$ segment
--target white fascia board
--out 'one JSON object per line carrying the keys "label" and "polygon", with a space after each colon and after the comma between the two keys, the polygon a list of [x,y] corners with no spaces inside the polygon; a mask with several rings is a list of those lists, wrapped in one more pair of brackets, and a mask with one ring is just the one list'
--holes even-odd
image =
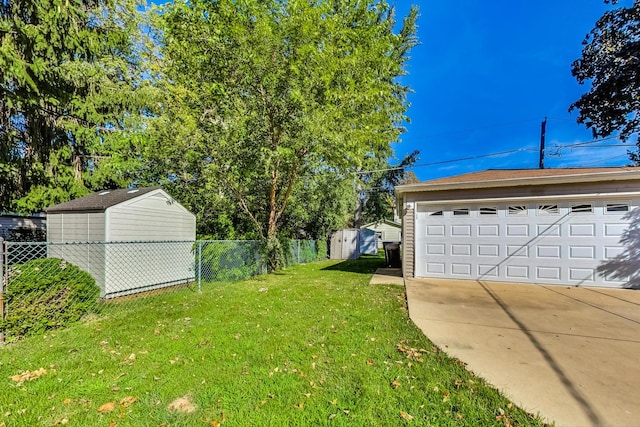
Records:
{"label": "white fascia board", "polygon": [[434,200],[430,201],[416,201],[415,203],[419,205],[446,205],[450,204],[493,203],[528,201],[561,200],[583,199],[587,198],[596,199],[624,199],[640,197],[640,192],[621,192],[619,193],[590,193],[580,194],[560,195],[538,196],[507,197],[501,198],[489,198],[467,199]]}
{"label": "white fascia board", "polygon": [[636,180],[640,180],[640,171],[634,170],[622,171],[551,176],[539,177],[532,177],[492,180],[474,181],[436,184],[422,183],[397,186],[395,191],[399,194],[421,192],[429,192],[451,190],[470,189],[493,188],[544,185],[584,183],[617,181]]}

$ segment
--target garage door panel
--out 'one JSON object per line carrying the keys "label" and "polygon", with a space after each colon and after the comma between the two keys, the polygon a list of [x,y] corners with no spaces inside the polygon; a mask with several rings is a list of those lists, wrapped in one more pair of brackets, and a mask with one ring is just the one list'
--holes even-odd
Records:
{"label": "garage door panel", "polygon": [[440,275],[444,275],[446,270],[445,263],[443,262],[427,262],[426,265],[426,269],[427,273]]}
{"label": "garage door panel", "polygon": [[604,225],[604,234],[605,236],[614,237],[618,237],[623,234],[623,233],[629,225],[625,224],[613,224],[609,223]]}
{"label": "garage door panel", "polygon": [[471,254],[471,244],[452,244],[451,247],[451,252],[452,256],[470,256]]}
{"label": "garage door panel", "polygon": [[451,266],[451,272],[453,275],[464,276],[470,277],[471,275],[472,268],[470,263],[452,263]]}
{"label": "garage door panel", "polygon": [[542,258],[561,259],[561,245],[538,245],[536,249],[537,249],[537,257]]}
{"label": "garage door panel", "polygon": [[595,237],[595,231],[596,229],[595,224],[569,224],[569,237]]}
{"label": "garage door panel", "polygon": [[529,267],[524,265],[506,265],[506,277],[513,279],[529,279]]}
{"label": "garage door panel", "polygon": [[612,259],[620,255],[624,252],[624,247],[620,246],[605,246],[604,249],[604,255],[605,259]]}
{"label": "garage door panel", "polygon": [[574,259],[582,259],[595,260],[596,256],[596,246],[575,246],[571,245],[569,248],[569,258]]}
{"label": "garage door panel", "polygon": [[513,236],[517,237],[528,236],[529,234],[529,228],[527,224],[507,224],[506,229],[506,235],[509,236]]}
{"label": "garage door panel", "polygon": [[561,236],[561,226],[558,224],[538,224],[536,228],[538,237],[539,236]]}
{"label": "garage door panel", "polygon": [[561,267],[536,267],[536,278],[540,280],[561,280]]}
{"label": "garage door panel", "polygon": [[478,274],[479,278],[498,278],[499,276],[500,267],[497,265],[478,264]]}
{"label": "garage door panel", "polygon": [[445,226],[443,225],[431,225],[427,226],[427,236],[445,236]]}
{"label": "garage door panel", "polygon": [[492,244],[494,245],[478,245],[478,256],[485,257],[498,257],[499,255],[499,247],[501,247],[497,244]]}
{"label": "garage door panel", "polygon": [[492,225],[479,225],[477,228],[478,232],[478,236],[494,237],[498,237],[500,234],[499,232],[500,228],[498,224],[494,224]]}
{"label": "garage door panel", "polygon": [[596,273],[594,269],[586,268],[569,268],[569,280],[572,281],[589,282],[593,282],[595,278],[595,273]]}
{"label": "garage door panel", "polygon": [[524,245],[507,245],[507,256],[510,257],[519,257],[528,258],[529,256],[529,247]]}
{"label": "garage door panel", "polygon": [[445,255],[445,249],[446,245],[443,243],[435,243],[431,244],[427,244],[426,253],[428,255]]}
{"label": "garage door panel", "polygon": [[451,228],[451,236],[454,237],[458,236],[465,237],[470,237],[471,235],[471,226],[469,225],[452,225]]}

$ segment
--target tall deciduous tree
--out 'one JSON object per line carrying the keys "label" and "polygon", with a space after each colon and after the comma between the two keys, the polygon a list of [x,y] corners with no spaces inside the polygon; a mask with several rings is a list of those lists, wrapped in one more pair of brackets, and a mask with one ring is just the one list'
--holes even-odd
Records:
{"label": "tall deciduous tree", "polygon": [[3,0],[0,4],[0,210],[34,211],[85,193],[90,189],[121,185],[127,181],[122,163],[137,142],[135,136],[125,136],[121,131],[137,123],[135,118],[147,98],[144,94],[143,70],[138,66],[142,49],[138,10],[133,0]]}
{"label": "tall deciduous tree", "polygon": [[400,163],[393,165],[386,163],[380,171],[375,171],[363,174],[360,177],[364,184],[363,189],[364,196],[362,202],[363,206],[362,221],[365,223],[381,221],[385,219],[394,219],[394,210],[396,202],[394,192],[396,186],[405,183],[407,179],[411,180],[415,179],[415,175],[406,169],[411,167],[418,159],[419,150],[417,150],[405,156]]}
{"label": "tall deciduous tree", "polygon": [[[597,21],[593,30],[588,34],[583,42],[582,57],[573,63],[572,72],[580,84],[591,81],[591,89],[570,106],[570,111],[576,109],[580,112],[577,120],[592,130],[594,137],[606,137],[618,132],[623,141],[637,134],[640,128],[640,1],[636,0],[631,7],[621,7],[608,11]],[[638,162],[640,158],[637,153],[630,153],[632,160]],[[617,1],[604,1],[609,4]]]}
{"label": "tall deciduous tree", "polygon": [[268,242],[268,246],[276,255],[278,231],[293,195],[303,187],[298,184],[332,169],[342,174],[360,167],[367,156],[389,157],[391,142],[397,139],[405,118],[407,89],[396,80],[403,74],[408,52],[415,43],[416,9],[412,9],[399,33],[394,32],[394,10],[383,0],[286,0],[248,0],[240,2],[229,0],[196,0],[168,4],[162,14],[166,71],[175,108],[169,112],[171,123],[188,126],[191,138],[170,143],[180,144],[185,160],[200,163],[192,178],[205,178],[234,202],[253,225],[255,232]]}

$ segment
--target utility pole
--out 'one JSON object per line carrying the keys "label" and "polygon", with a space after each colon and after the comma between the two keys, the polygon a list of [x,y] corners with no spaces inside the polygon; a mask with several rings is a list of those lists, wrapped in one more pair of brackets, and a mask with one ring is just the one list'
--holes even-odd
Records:
{"label": "utility pole", "polygon": [[540,169],[544,169],[544,157],[545,143],[546,129],[547,117],[545,117],[541,124],[541,129],[540,148],[539,167]]}

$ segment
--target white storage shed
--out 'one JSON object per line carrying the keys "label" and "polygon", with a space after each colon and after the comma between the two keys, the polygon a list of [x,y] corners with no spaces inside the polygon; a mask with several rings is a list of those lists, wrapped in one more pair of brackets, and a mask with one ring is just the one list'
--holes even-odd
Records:
{"label": "white storage shed", "polygon": [[337,231],[331,236],[330,243],[330,249],[329,251],[330,259],[340,260],[353,259],[358,259],[360,252],[360,233],[358,229],[342,229]]}
{"label": "white storage shed", "polygon": [[400,186],[396,190],[401,199],[403,215],[403,269],[405,277],[461,279],[549,284],[576,286],[635,287],[638,273],[637,235],[629,232],[640,228],[640,167],[617,168],[490,170]]}
{"label": "white storage shed", "polygon": [[67,260],[90,273],[95,279],[103,298],[111,298],[192,281],[194,277],[194,258],[192,250],[196,225],[195,216],[159,187],[107,190],[47,208],[47,230],[48,256]]}

